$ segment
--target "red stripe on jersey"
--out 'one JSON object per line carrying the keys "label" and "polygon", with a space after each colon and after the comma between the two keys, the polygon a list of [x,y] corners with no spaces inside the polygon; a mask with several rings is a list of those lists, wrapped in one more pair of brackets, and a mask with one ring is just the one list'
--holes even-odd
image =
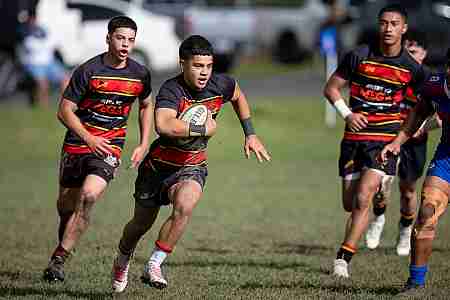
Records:
{"label": "red stripe on jersey", "polygon": [[196,100],[191,100],[187,98],[183,97],[180,102],[179,105],[179,112],[181,113],[193,105],[199,104],[203,104],[204,105],[210,110],[213,115],[217,114],[220,110],[223,104],[223,96],[217,96],[215,97],[208,98],[200,101]]}
{"label": "red stripe on jersey", "polygon": [[110,139],[113,138],[121,137],[125,137],[127,132],[127,128],[109,129],[110,130],[93,127],[88,124],[84,124],[85,127],[92,135]]}
{"label": "red stripe on jersey", "polygon": [[123,79],[99,78],[94,78],[90,80],[90,87],[92,91],[96,92],[125,94],[130,96],[134,96],[136,97],[143,91],[144,87],[143,83],[139,81],[134,81]]}
{"label": "red stripe on jersey", "polygon": [[[93,153],[93,151],[86,145],[72,145],[64,144],[63,149],[64,152],[74,154],[84,154]],[[121,149],[116,147],[115,146],[112,150],[112,154],[118,158],[120,158],[121,154]]]}
{"label": "red stripe on jersey", "polygon": [[366,115],[366,117],[369,123],[375,123],[391,121],[397,121],[401,120],[401,115],[398,113],[394,113],[396,114],[372,114]]}
{"label": "red stripe on jersey", "polygon": [[344,134],[344,138],[345,140],[358,141],[375,141],[386,142],[390,142],[394,140],[395,136],[389,135],[379,135],[381,134],[373,135],[369,134],[371,133],[363,134],[358,134],[350,132],[345,132]]}
{"label": "red stripe on jersey", "polygon": [[156,159],[163,162],[180,166],[187,165],[198,165],[204,163],[207,159],[206,150],[196,151],[186,151],[180,150],[176,148],[170,147],[164,147],[159,145],[159,146],[152,150],[151,155],[152,159]]}
{"label": "red stripe on jersey", "polygon": [[385,79],[391,81],[397,82],[401,84],[405,84],[410,82],[412,78],[412,74],[409,70],[401,69],[391,66],[372,62],[368,63],[369,62],[363,62],[358,66],[358,70],[361,74],[366,75],[372,77],[376,77],[381,79]]}

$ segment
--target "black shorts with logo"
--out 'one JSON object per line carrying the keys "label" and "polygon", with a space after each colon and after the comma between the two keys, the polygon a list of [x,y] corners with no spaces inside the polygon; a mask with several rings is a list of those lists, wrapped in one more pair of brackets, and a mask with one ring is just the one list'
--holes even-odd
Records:
{"label": "black shorts with logo", "polygon": [[371,141],[356,141],[342,140],[340,148],[339,169],[339,176],[345,178],[354,173],[358,173],[367,168],[372,169],[376,169],[382,171],[387,175],[395,176],[396,170],[397,158],[395,157],[390,158],[384,165],[379,162],[378,157],[384,146],[389,144],[385,142]]}
{"label": "black shorts with logo", "polygon": [[81,187],[85,179],[89,175],[96,175],[102,178],[107,182],[110,182],[114,177],[118,167],[120,164],[120,160],[113,156],[108,156],[105,158],[101,158],[92,153],[82,154],[73,154],[62,151],[60,163],[60,168],[59,181],[61,186],[68,188],[72,188]]}
{"label": "black shorts with logo", "polygon": [[158,170],[151,164],[149,160],[144,160],[139,167],[138,176],[135,182],[135,189],[134,198],[142,207],[153,207],[171,204],[167,194],[169,188],[175,184],[184,180],[193,180],[199,183],[203,190],[206,182],[206,178],[208,174],[206,165],[180,167],[176,167],[162,170],[158,169]]}
{"label": "black shorts with logo", "polygon": [[421,142],[408,142],[402,145],[400,153],[400,160],[398,168],[398,176],[403,180],[411,181],[415,181],[421,177],[424,171],[426,161],[427,149],[427,144],[426,140]]}

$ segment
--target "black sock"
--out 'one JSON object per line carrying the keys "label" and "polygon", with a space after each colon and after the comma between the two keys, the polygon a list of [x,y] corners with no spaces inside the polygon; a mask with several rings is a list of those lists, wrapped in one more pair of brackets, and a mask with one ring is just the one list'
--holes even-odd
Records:
{"label": "black sock", "polygon": [[410,215],[404,214],[402,212],[400,220],[400,224],[404,227],[406,227],[410,226],[413,222],[415,214]]}
{"label": "black sock", "polygon": [[384,214],[386,210],[386,206],[383,204],[382,206],[374,205],[373,210],[374,215],[378,217],[379,216],[380,216]]}
{"label": "black sock", "polygon": [[349,264],[352,258],[352,257],[356,251],[357,250],[353,248],[345,245],[342,245],[338,251],[336,259],[344,259]]}

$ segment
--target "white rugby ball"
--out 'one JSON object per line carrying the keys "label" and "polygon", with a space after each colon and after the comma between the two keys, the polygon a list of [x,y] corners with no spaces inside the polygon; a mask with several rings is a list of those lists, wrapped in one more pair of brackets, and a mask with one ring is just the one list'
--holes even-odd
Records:
{"label": "white rugby ball", "polygon": [[208,109],[206,106],[202,104],[197,104],[199,105],[194,105],[188,108],[180,115],[179,119],[180,119],[187,122],[188,123],[196,125],[204,125],[206,122],[208,114]]}

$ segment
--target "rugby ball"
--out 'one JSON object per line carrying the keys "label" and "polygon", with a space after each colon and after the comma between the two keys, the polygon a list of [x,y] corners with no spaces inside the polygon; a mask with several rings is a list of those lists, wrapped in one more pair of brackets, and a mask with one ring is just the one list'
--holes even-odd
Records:
{"label": "rugby ball", "polygon": [[190,124],[199,125],[204,125],[206,122],[208,114],[208,109],[205,105],[199,104],[198,105],[194,105],[188,108],[183,112],[182,113],[179,118],[184,121]]}
{"label": "rugby ball", "polygon": [[[179,119],[184,121],[190,124],[199,125],[204,125],[206,122],[208,115],[208,109],[205,105],[199,104],[188,107],[184,112],[183,111],[179,117]],[[196,139],[194,138],[196,137],[191,137],[187,138],[178,138],[177,140],[177,144],[181,146],[189,143]]]}

